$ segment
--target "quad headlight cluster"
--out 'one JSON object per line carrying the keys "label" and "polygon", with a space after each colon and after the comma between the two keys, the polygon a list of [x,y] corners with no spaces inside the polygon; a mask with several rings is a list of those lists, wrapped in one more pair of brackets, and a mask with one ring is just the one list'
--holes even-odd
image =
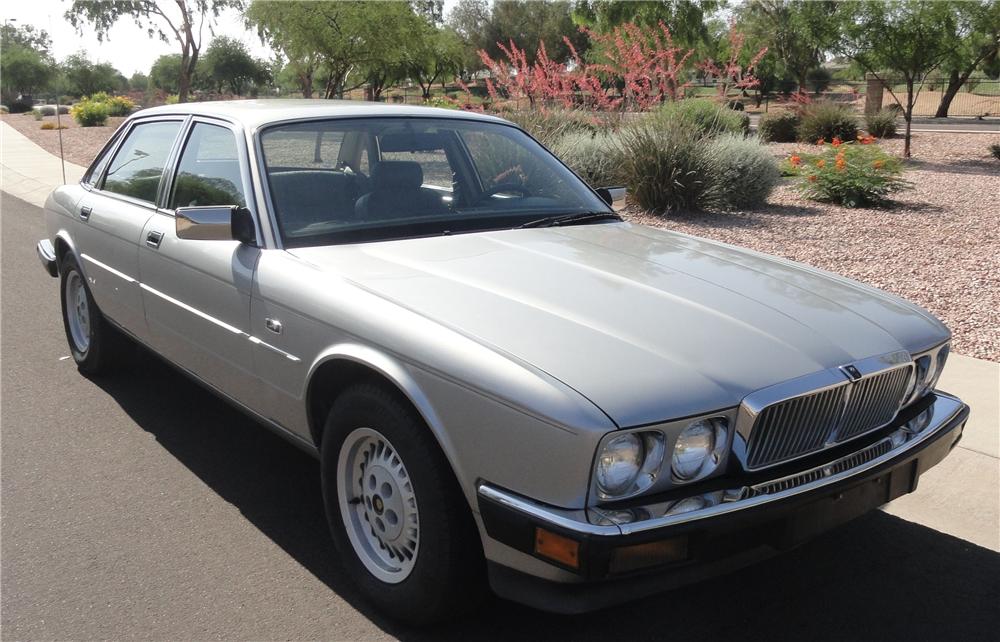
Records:
{"label": "quad headlight cluster", "polygon": [[646,491],[659,481],[668,479],[675,484],[683,484],[707,477],[717,470],[729,445],[729,426],[725,416],[691,420],[676,433],[672,429],[669,435],[660,430],[642,430],[611,433],[601,443],[595,463],[594,482],[597,497],[602,500],[620,499],[633,496]]}
{"label": "quad headlight cluster", "polygon": [[931,350],[914,356],[914,370],[907,389],[906,399],[903,405],[908,405],[920,399],[935,387],[947,360],[950,350],[950,343],[945,343]]}

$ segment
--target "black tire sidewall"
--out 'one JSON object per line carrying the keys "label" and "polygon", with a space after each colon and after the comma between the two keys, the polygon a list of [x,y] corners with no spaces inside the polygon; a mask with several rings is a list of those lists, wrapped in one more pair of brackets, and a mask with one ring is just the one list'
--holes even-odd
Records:
{"label": "black tire sidewall", "polygon": [[[395,395],[378,386],[361,385],[345,391],[334,404],[326,423],[321,450],[323,498],[331,533],[344,564],[365,596],[391,617],[408,623],[425,624],[465,611],[477,604],[484,589],[485,566],[480,540],[469,507],[439,446],[415,411]],[[408,577],[397,584],[383,582],[370,573],[358,557],[346,531],[339,502],[337,468],[340,452],[348,435],[358,427],[370,427],[385,436],[401,458],[413,485],[419,511],[420,539],[415,565]]]}
{"label": "black tire sidewall", "polygon": [[[97,308],[92,295],[87,285],[86,278],[72,252],[66,252],[60,264],[60,298],[64,329],[66,337],[73,359],[81,370],[90,372],[100,360],[101,347],[100,334],[97,322]],[[77,348],[70,327],[69,316],[70,312],[67,308],[66,290],[70,276],[74,272],[78,274],[84,288],[87,299],[87,303],[90,314],[90,336],[87,350],[81,353]]]}

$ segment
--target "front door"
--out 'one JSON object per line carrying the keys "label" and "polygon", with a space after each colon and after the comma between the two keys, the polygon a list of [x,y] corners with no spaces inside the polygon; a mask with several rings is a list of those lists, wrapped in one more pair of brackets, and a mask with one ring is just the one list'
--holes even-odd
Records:
{"label": "front door", "polygon": [[157,351],[229,396],[251,407],[257,395],[257,380],[253,373],[252,344],[249,339],[250,302],[253,274],[260,252],[258,248],[227,240],[190,240],[177,238],[173,210],[179,207],[199,205],[246,205],[249,180],[245,167],[245,153],[241,155],[236,132],[224,125],[195,119],[187,133],[173,180],[164,200],[165,207],[149,218],[142,232],[139,253],[142,297],[152,345]]}

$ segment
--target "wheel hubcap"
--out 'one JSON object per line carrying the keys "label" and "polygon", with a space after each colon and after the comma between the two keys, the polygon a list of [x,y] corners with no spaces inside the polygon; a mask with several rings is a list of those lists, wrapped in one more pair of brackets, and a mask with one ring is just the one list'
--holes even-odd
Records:
{"label": "wheel hubcap", "polygon": [[338,462],[338,499],[347,534],[358,557],[369,571],[379,579],[388,583],[400,583],[409,575],[415,564],[419,547],[420,526],[417,502],[409,475],[401,458],[390,442],[380,432],[367,428],[360,428],[353,431],[344,442]]}
{"label": "wheel hubcap", "polygon": [[85,353],[89,347],[91,326],[87,295],[81,275],[75,270],[68,273],[65,294],[66,314],[71,337],[76,350],[81,353]]}

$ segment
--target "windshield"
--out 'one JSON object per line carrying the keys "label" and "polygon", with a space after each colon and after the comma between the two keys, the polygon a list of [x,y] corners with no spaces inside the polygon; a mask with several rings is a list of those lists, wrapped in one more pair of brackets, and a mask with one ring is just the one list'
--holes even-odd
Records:
{"label": "windshield", "polygon": [[275,215],[285,246],[293,247],[455,233],[519,226],[542,217],[612,211],[585,184],[535,141],[515,127],[495,123],[454,119],[392,117],[322,120],[275,126],[263,131],[260,142]]}

